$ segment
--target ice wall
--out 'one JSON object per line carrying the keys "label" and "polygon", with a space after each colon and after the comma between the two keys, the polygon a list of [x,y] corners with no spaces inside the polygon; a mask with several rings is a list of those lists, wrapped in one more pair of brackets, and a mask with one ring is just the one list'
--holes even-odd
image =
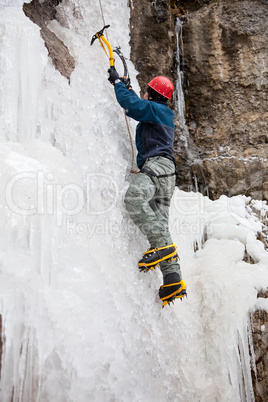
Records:
{"label": "ice wall", "polygon": [[[113,90],[107,79],[108,60],[99,45],[89,46],[91,36],[103,26],[98,1],[63,1],[58,8],[60,24],[55,21],[49,26],[67,45],[77,64],[69,85],[53,67],[39,34],[39,29],[21,12],[21,2],[0,2],[0,110],[1,116],[0,199],[0,313],[3,318],[3,347],[1,381],[1,401],[73,401],[77,402],[98,401],[249,401],[253,400],[248,349],[248,311],[254,310],[257,290],[267,286],[267,254],[256,240],[256,233],[261,230],[260,220],[252,213],[249,199],[237,197],[230,200],[224,197],[214,203],[198,194],[176,191],[172,204],[171,229],[179,249],[183,274],[188,286],[188,299],[163,310],[157,293],[162,280],[159,271],[142,274],[138,272],[137,261],[148,246],[145,239],[131,223],[123,205],[123,196],[130,180],[131,155],[123,112],[116,103]],[[112,24],[108,32],[112,44],[121,46],[123,53],[129,58],[128,35],[129,9],[125,0],[103,2],[106,23]],[[246,248],[255,262],[254,266],[243,261]],[[129,63],[133,86],[137,89],[134,67]],[[129,122],[134,134],[135,123]],[[203,247],[204,235],[208,240]]]}

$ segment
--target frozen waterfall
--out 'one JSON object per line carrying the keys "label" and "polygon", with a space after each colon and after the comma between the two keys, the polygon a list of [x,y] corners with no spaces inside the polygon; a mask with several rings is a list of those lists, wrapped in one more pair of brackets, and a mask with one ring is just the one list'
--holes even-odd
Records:
{"label": "frozen waterfall", "polygon": [[[178,246],[183,276],[187,286],[188,298],[162,310],[157,288],[162,284],[160,270],[144,274],[138,273],[137,262],[148,246],[146,240],[133,225],[124,207],[123,197],[130,180],[131,154],[123,112],[116,102],[112,87],[107,80],[108,59],[98,45],[89,46],[92,35],[103,26],[98,1],[65,0],[57,7],[64,25],[54,21],[48,26],[68,47],[76,62],[70,84],[54,69],[37,27],[22,12],[22,1],[0,0],[0,133],[1,139],[0,178],[0,314],[2,318],[2,350],[0,396],[2,402],[42,402],[135,401],[216,402],[253,401],[249,348],[250,338],[250,313],[256,309],[257,292],[268,285],[268,255],[256,234],[263,229],[259,216],[267,211],[267,204],[242,196],[212,201],[198,193],[176,191],[173,197],[170,224],[174,241]],[[129,30],[129,8],[126,0],[106,0],[103,4],[106,21],[110,23],[109,39],[114,46],[120,45],[127,58],[130,53],[127,34]],[[129,63],[133,87],[139,91],[134,67]],[[135,122],[130,121],[131,132],[135,132]],[[268,298],[262,305],[268,310]],[[250,256],[254,264],[248,262],[245,256]]]}

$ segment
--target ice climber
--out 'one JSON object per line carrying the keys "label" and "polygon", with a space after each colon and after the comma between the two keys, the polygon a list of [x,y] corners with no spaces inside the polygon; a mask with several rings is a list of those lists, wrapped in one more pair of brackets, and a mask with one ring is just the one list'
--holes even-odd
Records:
{"label": "ice climber", "polygon": [[136,128],[137,166],[140,170],[131,183],[125,195],[125,205],[132,219],[149,241],[151,248],[147,250],[142,258],[138,263],[140,270],[146,272],[159,266],[163,275],[163,285],[159,290],[159,296],[163,302],[163,306],[168,304],[176,298],[181,298],[186,295],[186,286],[181,276],[180,266],[178,262],[177,247],[173,242],[169,230],[169,217],[170,201],[175,188],[175,159],[173,155],[174,129],[174,112],[168,108],[167,101],[171,99],[174,91],[174,86],[168,78],[161,76],[153,78],[148,84],[147,91],[142,100],[132,89],[126,79],[120,78],[115,68],[113,67],[108,70],[109,76],[108,80],[114,85],[116,98],[121,107],[125,109],[126,115],[139,122]]}

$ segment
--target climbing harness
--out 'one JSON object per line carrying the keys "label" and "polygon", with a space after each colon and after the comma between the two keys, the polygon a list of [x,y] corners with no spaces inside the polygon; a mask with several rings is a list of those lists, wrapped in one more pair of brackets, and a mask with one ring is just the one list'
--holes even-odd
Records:
{"label": "climbing harness", "polygon": [[172,173],[168,174],[158,175],[153,171],[150,169],[145,168],[141,168],[140,171],[142,173],[144,173],[148,175],[148,176],[152,176],[157,178],[160,179],[158,178],[163,178],[172,176],[176,175],[176,171]]}
{"label": "climbing harness", "polygon": [[[158,179],[163,178],[164,178],[176,175],[176,172],[175,172],[168,174],[158,175],[153,171],[151,169],[143,168],[143,166],[140,170],[140,173],[143,173],[150,177],[154,177]],[[161,194],[157,194],[159,195],[155,195],[152,200],[153,200],[159,204],[164,204],[162,205],[170,206],[170,198],[165,196]]]}
{"label": "climbing harness", "polygon": [[[152,170],[148,168],[141,167],[139,172],[145,174],[151,178],[153,177],[158,179],[170,177],[178,175],[177,174],[176,165],[175,167],[175,171],[171,173],[167,174],[162,174],[158,175]],[[154,196],[152,200],[155,202],[168,206],[170,206],[170,198],[165,196],[161,194],[158,194]],[[168,155],[164,154],[159,156],[165,157],[173,161],[174,162],[172,158]]]}
{"label": "climbing harness", "polygon": [[169,174],[157,175],[153,170],[146,168],[141,167],[140,170],[140,172],[148,175],[149,176],[155,177],[159,179],[162,178],[164,178],[172,176],[177,175],[177,171],[175,163],[173,159],[170,155],[164,154],[162,154],[158,156],[160,157],[164,157],[172,161],[173,162],[175,167],[175,171]]}

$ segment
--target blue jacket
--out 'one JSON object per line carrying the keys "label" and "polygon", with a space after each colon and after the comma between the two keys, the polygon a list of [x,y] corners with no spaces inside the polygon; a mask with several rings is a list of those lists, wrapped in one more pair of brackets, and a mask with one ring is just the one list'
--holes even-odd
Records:
{"label": "blue jacket", "polygon": [[134,119],[139,122],[136,129],[136,146],[138,151],[137,160],[137,165],[140,169],[148,158],[161,155],[170,155],[175,162],[175,159],[173,155],[174,131],[174,122],[173,124],[174,113],[163,103],[140,99],[136,93],[132,90],[127,89],[124,83],[120,82],[115,85],[115,92],[117,100],[121,107],[125,109],[126,115]]}

